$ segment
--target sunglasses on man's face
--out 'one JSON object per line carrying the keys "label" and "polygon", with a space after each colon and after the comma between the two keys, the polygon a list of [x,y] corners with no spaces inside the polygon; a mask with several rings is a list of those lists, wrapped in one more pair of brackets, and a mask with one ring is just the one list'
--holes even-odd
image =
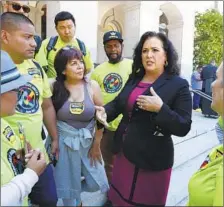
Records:
{"label": "sunglasses on man's face", "polygon": [[25,13],[29,13],[30,12],[30,8],[28,6],[24,5],[21,6],[20,4],[13,2],[11,3],[9,4],[11,4],[13,9],[16,11],[18,11],[22,8],[24,12]]}

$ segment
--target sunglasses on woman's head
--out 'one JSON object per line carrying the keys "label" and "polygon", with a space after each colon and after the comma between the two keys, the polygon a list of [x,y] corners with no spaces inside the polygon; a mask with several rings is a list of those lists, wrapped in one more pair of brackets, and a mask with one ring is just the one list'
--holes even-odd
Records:
{"label": "sunglasses on woman's head", "polygon": [[30,12],[30,8],[28,6],[24,5],[21,6],[20,4],[13,2],[11,3],[9,4],[11,4],[13,9],[16,11],[18,11],[22,8],[24,12],[25,13],[29,13]]}
{"label": "sunglasses on woman's head", "polygon": [[75,47],[71,46],[66,46],[61,49],[63,50],[69,50]]}

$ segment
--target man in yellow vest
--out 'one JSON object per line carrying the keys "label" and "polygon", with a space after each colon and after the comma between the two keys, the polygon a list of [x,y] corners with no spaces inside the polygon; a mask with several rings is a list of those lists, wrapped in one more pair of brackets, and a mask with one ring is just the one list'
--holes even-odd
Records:
{"label": "man in yellow vest", "polygon": [[[132,70],[132,65],[133,61],[129,59],[122,57],[122,53],[124,45],[123,44],[123,40],[120,32],[114,31],[110,31],[105,33],[103,39],[104,49],[109,61],[103,63],[98,66],[94,70],[91,75],[91,79],[95,80],[101,88],[104,104],[106,104],[114,99],[120,92],[128,79],[130,74]],[[104,131],[103,137],[101,143],[101,150],[103,158],[105,162],[105,168],[107,175],[109,181],[110,181],[112,174],[113,163],[114,157],[111,151],[112,151],[113,137],[116,130],[121,120],[122,116],[121,114],[120,116],[109,124],[109,126]]]}
{"label": "man in yellow vest", "polygon": [[[15,133],[11,127],[2,117],[14,115],[17,101],[17,97],[18,87],[23,85],[30,81],[32,77],[28,75],[24,76],[21,75],[9,55],[5,52],[1,50],[1,100],[0,98],[1,106],[1,164],[1,206],[22,206],[23,199],[30,193],[32,188],[38,180],[38,176],[43,172],[46,166],[46,162],[43,153],[37,150],[30,152],[31,156],[25,168],[24,164],[24,156],[22,160],[22,153],[23,151],[25,156],[25,148],[26,144],[25,139],[20,139]],[[20,155],[20,158],[17,156]]]}
{"label": "man in yellow vest", "polygon": [[[10,56],[21,74],[28,74],[32,76],[32,80],[19,88],[18,97],[18,102],[16,108],[16,112],[13,116],[4,118],[11,126],[16,134],[19,135],[17,124],[18,120],[22,123],[25,129],[28,141],[29,141],[33,148],[38,148],[45,153],[47,161],[49,162],[41,135],[43,120],[49,134],[52,138],[52,152],[57,158],[58,154],[58,138],[56,124],[56,114],[51,99],[51,92],[47,77],[45,73],[36,61],[32,60],[35,50],[36,44],[34,38],[35,31],[34,26],[31,20],[25,16],[21,14],[9,12],[6,12],[1,15],[1,42],[2,50],[6,51]],[[30,196],[32,204],[37,204],[45,206],[56,206],[57,198],[52,166],[49,164],[32,190]]]}
{"label": "man in yellow vest", "polygon": [[[212,149],[204,161],[201,165],[199,170],[193,174],[189,181],[188,189],[189,193],[189,200],[187,206],[223,206],[224,202],[223,201],[223,155],[224,157],[223,150],[223,143]],[[211,104],[211,108],[220,115],[222,120],[224,116],[224,110],[223,106],[224,102],[224,81],[223,74],[224,76],[223,61],[216,72],[217,79],[212,83],[212,95],[213,99]]]}
{"label": "man in yellow vest", "polygon": [[47,74],[48,78],[56,78],[56,72],[54,66],[54,60],[57,52],[63,47],[67,45],[76,47],[77,48],[82,52],[84,56],[83,59],[88,73],[93,67],[93,64],[89,50],[88,50],[83,42],[75,37],[76,23],[74,18],[72,14],[68,12],[64,11],[62,11],[57,14],[54,21],[56,30],[58,34],[58,36],[52,37],[47,39],[43,41],[40,49],[35,58],[41,65],[45,70]]}
{"label": "man in yellow vest", "polygon": [[[10,12],[19,13],[24,15],[28,17],[31,10],[28,3],[30,2],[26,1],[19,1],[15,0],[13,1],[2,1],[3,11],[4,12]],[[34,37],[37,45],[35,51],[36,54],[39,50],[41,45],[42,40],[40,36],[36,35]]]}

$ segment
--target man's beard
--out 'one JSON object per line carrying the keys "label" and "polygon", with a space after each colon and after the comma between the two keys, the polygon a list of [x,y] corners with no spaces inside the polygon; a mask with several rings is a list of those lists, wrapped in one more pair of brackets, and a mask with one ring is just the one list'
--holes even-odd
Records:
{"label": "man's beard", "polygon": [[116,58],[112,58],[111,55],[110,55],[106,53],[107,57],[108,57],[109,61],[111,64],[115,64],[119,62],[120,61],[122,56],[122,51],[119,55],[118,53]]}

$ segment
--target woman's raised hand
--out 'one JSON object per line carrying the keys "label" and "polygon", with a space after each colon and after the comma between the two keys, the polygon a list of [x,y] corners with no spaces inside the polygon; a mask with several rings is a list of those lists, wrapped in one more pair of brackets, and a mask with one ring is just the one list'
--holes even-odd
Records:
{"label": "woman's raised hand", "polygon": [[106,127],[110,126],[109,125],[107,122],[107,115],[105,111],[104,107],[100,106],[95,106],[96,112],[96,116],[97,120],[101,123]]}

